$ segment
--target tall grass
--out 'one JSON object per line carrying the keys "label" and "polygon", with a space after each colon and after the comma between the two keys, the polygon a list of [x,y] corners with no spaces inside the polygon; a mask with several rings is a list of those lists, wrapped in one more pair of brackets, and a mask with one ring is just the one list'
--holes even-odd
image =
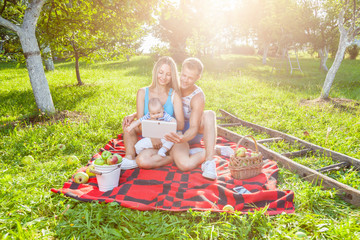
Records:
{"label": "tall grass", "polygon": [[[63,183],[94,154],[110,140],[122,132],[121,123],[123,117],[135,111],[136,92],[139,88],[150,84],[153,59],[142,56],[133,58],[130,62],[115,61],[98,63],[89,65],[81,64],[80,69],[84,86],[77,86],[73,63],[57,63],[55,71],[46,73],[56,110],[80,111],[85,116],[81,122],[70,117],[54,122],[31,123],[26,119],[38,113],[25,66],[18,68],[10,63],[0,64],[0,213],[0,236],[4,239],[111,239],[128,238],[171,239],[175,238],[214,239],[296,239],[299,231],[304,233],[311,239],[360,239],[360,211],[338,198],[333,190],[324,191],[299,178],[299,176],[284,169],[280,170],[279,189],[292,189],[295,193],[296,214],[284,214],[270,217],[260,211],[246,216],[239,213],[232,214],[188,211],[181,213],[157,212],[143,212],[124,208],[114,204],[84,203],[49,192],[51,187],[61,188]],[[284,71],[271,72],[271,65],[262,65],[260,57],[228,55],[212,59],[204,59],[205,72],[198,84],[206,93],[206,108],[216,111],[222,108],[245,120],[282,131],[313,143],[356,158],[360,158],[360,130],[359,105],[341,109],[331,104],[324,106],[309,106],[300,104],[301,100],[318,98],[326,75],[318,70],[319,60],[303,57],[300,62],[304,75],[296,71],[292,76]],[[345,60],[337,74],[331,93],[331,97],[360,100],[359,69],[359,60]],[[344,175],[346,184],[358,184],[356,176],[348,176],[352,171],[343,173],[331,173],[339,179]],[[79,164],[70,166],[65,163],[68,155],[76,155],[81,160]],[[24,165],[21,161],[25,155],[32,155],[35,159],[34,164]],[[246,134],[249,130],[240,128],[232,130]],[[66,150],[59,150],[57,144],[66,144]],[[279,151],[289,146],[272,146]],[[304,130],[310,134],[304,136]]]}

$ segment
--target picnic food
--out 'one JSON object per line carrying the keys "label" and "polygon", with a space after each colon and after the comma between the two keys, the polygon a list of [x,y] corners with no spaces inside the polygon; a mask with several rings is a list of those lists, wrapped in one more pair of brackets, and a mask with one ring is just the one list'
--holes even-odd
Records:
{"label": "picnic food", "polygon": [[102,158],[97,158],[94,162],[94,164],[99,165],[104,165],[105,164],[105,160]]}
{"label": "picnic food", "polygon": [[66,148],[67,147],[63,144],[58,144],[57,147],[59,150],[64,151]]}
{"label": "picnic food", "polygon": [[111,152],[105,150],[105,151],[102,152],[101,157],[105,160],[106,160],[111,156]]}
{"label": "picnic food", "polygon": [[35,160],[34,159],[31,155],[30,155],[23,157],[23,159],[21,161],[22,164],[25,165],[29,165],[33,164]]}
{"label": "picnic food", "polygon": [[95,166],[94,165],[90,165],[86,170],[86,174],[87,173],[89,177],[92,176],[96,176],[96,174],[92,172],[91,171],[91,170],[95,170]]}
{"label": "picnic food", "polygon": [[112,155],[107,159],[107,164],[111,165],[119,163],[122,161],[122,157],[120,155],[116,154]]}
{"label": "picnic food", "polygon": [[78,183],[79,184],[83,184],[88,182],[89,178],[88,174],[84,172],[79,172],[75,174],[74,178],[74,182]]}
{"label": "picnic food", "polygon": [[228,204],[224,206],[222,210],[227,211],[234,211],[234,207]]}
{"label": "picnic food", "polygon": [[245,149],[247,148],[241,147],[237,149],[236,154],[237,157],[244,157],[246,153],[247,150]]}
{"label": "picnic food", "polygon": [[74,165],[79,163],[80,162],[78,158],[74,155],[72,155],[68,157],[67,161],[67,165]]}

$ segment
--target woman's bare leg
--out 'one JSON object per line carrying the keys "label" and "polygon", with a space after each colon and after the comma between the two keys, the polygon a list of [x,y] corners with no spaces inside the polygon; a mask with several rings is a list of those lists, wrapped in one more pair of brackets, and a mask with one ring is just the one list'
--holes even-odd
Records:
{"label": "woman's bare leg", "polygon": [[161,156],[157,154],[159,150],[155,149],[146,149],[142,151],[141,151],[139,155],[136,157],[136,161],[138,165],[140,168],[149,169],[160,167],[168,164],[172,162],[172,158],[168,156],[164,157]]}

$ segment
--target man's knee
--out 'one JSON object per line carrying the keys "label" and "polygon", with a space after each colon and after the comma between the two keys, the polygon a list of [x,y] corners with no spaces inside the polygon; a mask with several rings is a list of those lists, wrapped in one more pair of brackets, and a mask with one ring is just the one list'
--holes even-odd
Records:
{"label": "man's knee", "polygon": [[216,120],[216,115],[214,111],[210,110],[205,110],[207,111],[204,111],[203,115],[203,119],[202,119],[204,123],[213,122]]}

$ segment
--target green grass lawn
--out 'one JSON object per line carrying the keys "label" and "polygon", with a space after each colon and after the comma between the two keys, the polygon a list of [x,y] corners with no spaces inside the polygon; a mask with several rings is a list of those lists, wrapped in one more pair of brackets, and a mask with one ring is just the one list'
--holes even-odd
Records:
{"label": "green grass lawn", "polygon": [[[341,200],[333,190],[324,191],[299,178],[299,176],[284,169],[280,170],[279,188],[293,190],[295,194],[296,213],[271,216],[258,212],[248,215],[189,211],[180,213],[173,213],[157,211],[135,211],[112,204],[85,203],[49,192],[51,188],[60,188],[78,168],[86,164],[94,154],[110,140],[122,132],[121,123],[123,117],[135,111],[136,93],[139,88],[150,84],[153,61],[150,57],[133,57],[130,62],[115,61],[92,64],[81,64],[80,70],[84,86],[76,86],[76,78],[73,63],[57,63],[55,71],[46,73],[56,110],[81,112],[83,121],[69,117],[56,121],[46,121],[33,125],[27,119],[38,114],[26,67],[17,68],[11,63],[0,63],[0,225],[0,236],[4,239],[173,239],[296,239],[296,232],[305,232],[309,239],[360,239],[360,210]],[[229,55],[211,59],[204,59],[205,71],[203,77],[198,84],[206,93],[206,108],[216,111],[223,109],[247,121],[278,130],[324,147],[360,159],[360,106],[355,104],[345,108],[330,104],[323,106],[301,104],[302,100],[319,98],[325,75],[318,70],[319,59],[303,58],[299,61],[304,74],[295,71],[292,76],[284,71],[271,73],[272,65],[261,65],[261,57]],[[349,60],[345,59],[338,72],[331,91],[331,97],[351,99],[360,102],[360,60]],[[331,176],[360,190],[359,173],[351,169],[347,171],[332,172]],[[320,166],[328,164],[326,160],[308,159],[297,160],[310,166]],[[80,164],[69,166],[65,162],[69,155],[75,155],[81,160]],[[35,159],[35,164],[25,165],[20,161],[26,155],[32,155]],[[249,129],[239,128],[233,130],[242,134],[251,133]],[[290,146],[281,145],[271,147],[280,152]],[[66,149],[62,151],[57,148],[57,144],[66,144]],[[305,130],[310,136],[304,135]]]}

